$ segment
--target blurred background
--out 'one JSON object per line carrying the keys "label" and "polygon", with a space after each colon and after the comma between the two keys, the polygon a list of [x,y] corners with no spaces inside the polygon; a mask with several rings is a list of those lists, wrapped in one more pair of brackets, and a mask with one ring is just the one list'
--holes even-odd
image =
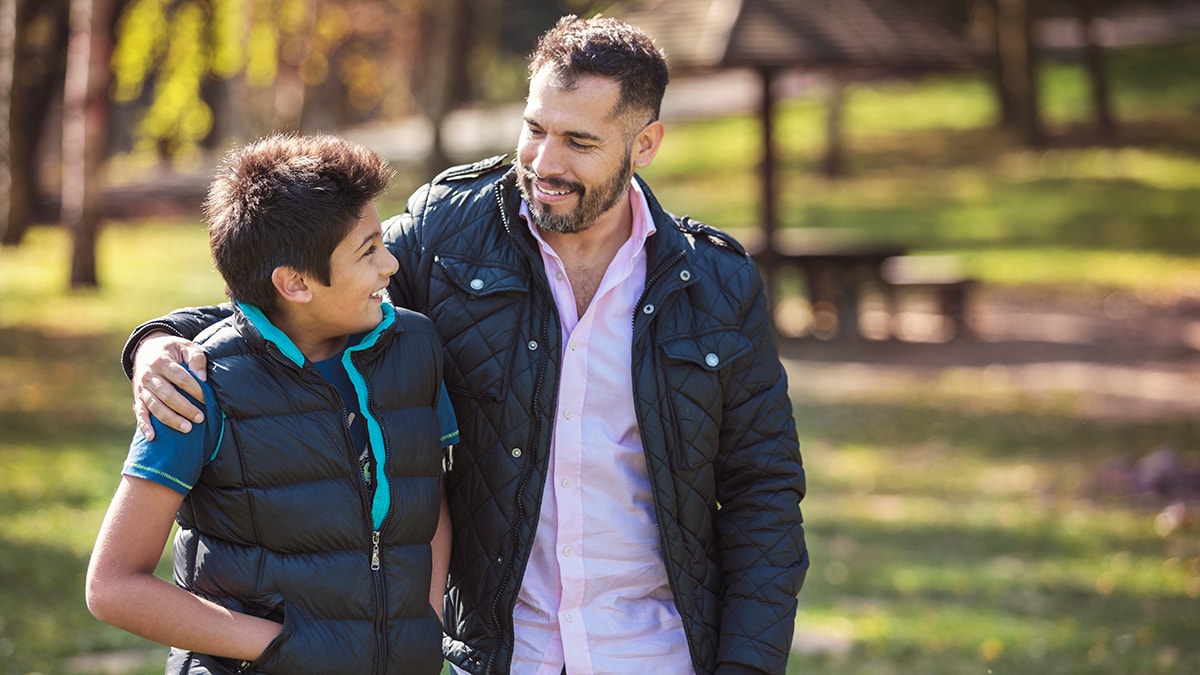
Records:
{"label": "blurred background", "polygon": [[615,15],[643,26],[667,52],[673,73],[662,113],[668,132],[660,156],[643,174],[666,208],[729,230],[748,246],[767,278],[810,482],[804,509],[813,564],[801,596],[790,673],[1200,673],[1200,146],[1200,2],[1180,0],[653,0],[624,2],[465,0],[0,0],[0,467],[0,674],[160,673],[165,650],[94,621],[83,606],[83,571],[133,429],[129,388],[116,359],[132,327],[175,307],[223,300],[198,209],[215,164],[229,147],[280,130],[335,132],[376,148],[398,169],[380,215],[399,213],[410,191],[445,167],[514,149],[526,86],[524,60],[539,35],[564,13]]}

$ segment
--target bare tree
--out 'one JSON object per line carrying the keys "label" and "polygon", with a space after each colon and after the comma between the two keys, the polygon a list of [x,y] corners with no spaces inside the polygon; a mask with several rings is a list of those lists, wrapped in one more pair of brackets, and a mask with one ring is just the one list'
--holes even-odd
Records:
{"label": "bare tree", "polygon": [[103,204],[103,197],[100,170],[104,152],[108,105],[109,57],[111,50],[110,28],[114,0],[71,0],[69,21],[70,29],[64,90],[63,136],[62,221],[71,231],[73,244],[70,271],[70,287],[75,288],[97,287],[98,283],[96,260],[96,249]]}
{"label": "bare tree", "polygon": [[16,0],[0,0],[0,232],[6,232],[9,228],[8,222],[11,216],[12,196],[11,109],[16,43]]}
{"label": "bare tree", "polygon": [[1105,52],[1098,35],[1097,0],[1072,0],[1079,21],[1084,42],[1083,63],[1090,84],[1094,117],[1097,132],[1104,143],[1115,141],[1116,130],[1107,78]]}
{"label": "bare tree", "polygon": [[432,177],[451,164],[445,144],[444,121],[446,116],[457,102],[455,83],[461,75],[466,54],[465,37],[470,14],[464,0],[444,0],[435,4],[425,19],[429,26],[426,49],[427,53],[420,76],[422,85],[418,97],[422,113],[430,123],[432,131],[432,141],[428,155],[425,160],[427,173]]}
{"label": "bare tree", "polygon": [[1003,99],[1001,109],[1008,112],[1014,117],[1010,120],[1030,145],[1038,146],[1044,143],[1045,135],[1040,113],[1040,100],[1038,82],[1039,50],[1034,37],[1034,28],[1040,5],[1036,0],[995,0],[996,46],[1000,94]]}

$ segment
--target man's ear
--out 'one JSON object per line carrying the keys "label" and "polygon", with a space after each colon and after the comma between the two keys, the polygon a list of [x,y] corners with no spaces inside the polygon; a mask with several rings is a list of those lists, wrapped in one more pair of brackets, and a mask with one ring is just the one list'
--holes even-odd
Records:
{"label": "man's ear", "polygon": [[310,301],[312,297],[312,293],[304,276],[291,266],[278,266],[273,271],[271,277],[272,283],[282,299],[286,301],[302,303]]}
{"label": "man's ear", "polygon": [[661,121],[656,120],[645,126],[637,135],[632,146],[632,164],[639,169],[649,166],[659,150],[665,133],[665,129]]}

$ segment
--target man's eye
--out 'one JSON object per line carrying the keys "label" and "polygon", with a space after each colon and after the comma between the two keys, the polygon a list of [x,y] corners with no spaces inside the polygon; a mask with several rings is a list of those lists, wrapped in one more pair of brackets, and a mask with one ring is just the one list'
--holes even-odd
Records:
{"label": "man's eye", "polygon": [[579,150],[591,150],[594,146],[577,142],[578,141],[570,141],[569,143],[572,148]]}

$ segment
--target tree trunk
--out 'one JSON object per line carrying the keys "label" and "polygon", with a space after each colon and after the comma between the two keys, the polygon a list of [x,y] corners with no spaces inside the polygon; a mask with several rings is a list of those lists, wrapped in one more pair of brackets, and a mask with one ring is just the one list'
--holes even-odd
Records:
{"label": "tree trunk", "polygon": [[465,58],[464,39],[469,9],[462,0],[444,0],[433,4],[428,20],[427,45],[421,91],[418,98],[424,115],[431,125],[432,137],[429,152],[425,160],[427,175],[432,176],[442,172],[452,161],[445,146],[444,127],[445,118],[456,102],[456,74],[461,72],[461,62]]}
{"label": "tree trunk", "polygon": [[114,0],[70,0],[70,32],[64,93],[62,208],[62,223],[70,228],[72,236],[70,283],[71,288],[98,287],[96,252],[103,198],[100,170],[104,152],[108,95],[111,15]]}
{"label": "tree trunk", "polygon": [[1115,140],[1116,130],[1107,80],[1105,54],[1099,39],[1095,13],[1094,0],[1074,0],[1080,23],[1081,33],[1084,39],[1084,66],[1090,83],[1095,123],[1098,134],[1103,142],[1111,143]]}
{"label": "tree trunk", "polygon": [[845,174],[844,135],[843,125],[845,112],[846,84],[846,75],[836,70],[831,70],[826,79],[829,88],[827,101],[826,120],[826,147],[822,161],[822,171],[827,178],[837,178]]}
{"label": "tree trunk", "polygon": [[1003,62],[1000,55],[1001,34],[1000,23],[998,15],[998,0],[988,0],[980,4],[980,15],[979,19],[986,27],[987,33],[991,41],[990,45],[991,51],[988,61],[990,78],[993,86],[998,114],[997,123],[1001,128],[1008,129],[1017,127],[1017,115],[1015,111],[1016,106],[1012,94],[1008,91],[1005,80]]}
{"label": "tree trunk", "polygon": [[997,52],[1001,86],[1005,96],[1011,101],[1014,124],[1029,145],[1040,146],[1045,141],[1040,115],[1038,77],[1038,50],[1033,33],[1037,3],[1026,0],[996,0]]}
{"label": "tree trunk", "polygon": [[11,225],[13,199],[12,194],[13,157],[11,143],[12,133],[11,116],[14,67],[16,46],[16,0],[0,0],[0,233],[5,234],[0,239],[6,241]]}

